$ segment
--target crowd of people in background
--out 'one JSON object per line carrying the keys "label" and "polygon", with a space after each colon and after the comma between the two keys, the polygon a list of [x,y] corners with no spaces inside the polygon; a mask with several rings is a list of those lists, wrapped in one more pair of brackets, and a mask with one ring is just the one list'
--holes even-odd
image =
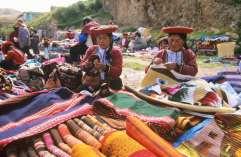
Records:
{"label": "crowd of people in background", "polygon": [[[83,26],[82,30],[74,44],[69,47],[69,61],[72,65],[80,68],[84,73],[83,77],[79,79],[82,83],[81,88],[91,92],[95,91],[104,83],[109,84],[112,89],[122,89],[122,81],[120,77],[122,70],[123,59],[122,58],[123,53],[128,51],[133,52],[142,50],[148,48],[148,38],[143,36],[143,32],[138,30],[135,32],[124,32],[120,38],[116,37],[114,33],[117,31],[118,27],[112,23],[108,25],[101,25],[91,18],[87,17],[83,19]],[[169,35],[160,39],[158,45],[159,51],[153,59],[150,65],[155,64],[163,64],[167,69],[172,70],[185,75],[187,74],[195,76],[197,72],[197,67],[195,55],[187,46],[186,42],[187,38],[187,34],[191,32],[192,28],[180,27],[173,27],[162,30]],[[5,59],[1,61],[0,66],[6,69],[13,69],[17,70],[27,59],[31,59],[40,55],[39,46],[41,42],[43,49],[42,53],[45,60],[49,60],[50,56],[49,49],[51,41],[47,38],[40,39],[36,30],[27,27],[23,20],[19,19],[14,26],[14,30],[9,37],[9,41],[5,42],[2,47],[2,51],[5,56]],[[65,38],[69,40],[75,40],[75,33],[69,29],[65,34]],[[50,88],[55,86],[47,84]],[[49,83],[53,83],[53,81],[46,81]]]}

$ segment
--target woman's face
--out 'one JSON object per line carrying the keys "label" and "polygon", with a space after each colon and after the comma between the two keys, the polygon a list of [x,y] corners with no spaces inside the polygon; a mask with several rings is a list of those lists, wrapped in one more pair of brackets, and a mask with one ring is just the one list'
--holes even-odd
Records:
{"label": "woman's face", "polygon": [[165,40],[161,42],[159,46],[159,49],[167,49],[169,45],[168,46],[168,41],[165,41]]}
{"label": "woman's face", "polygon": [[184,45],[184,42],[182,38],[178,35],[170,35],[168,38],[169,48],[170,50],[176,52],[182,49]]}
{"label": "woman's face", "polygon": [[110,37],[106,34],[100,34],[102,35],[98,35],[97,38],[97,43],[101,48],[105,49],[109,47],[111,43],[111,41]]}

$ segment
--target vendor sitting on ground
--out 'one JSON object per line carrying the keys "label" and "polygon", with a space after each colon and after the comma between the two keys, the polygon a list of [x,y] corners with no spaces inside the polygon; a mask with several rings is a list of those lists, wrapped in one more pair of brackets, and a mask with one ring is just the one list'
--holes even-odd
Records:
{"label": "vendor sitting on ground", "polygon": [[8,41],[3,44],[3,49],[2,49],[4,56],[5,54],[5,59],[0,62],[0,67],[5,69],[8,70],[17,70],[21,64],[22,65],[24,62],[25,64],[26,58],[23,52],[20,50],[14,47],[12,42]]}
{"label": "vendor sitting on ground", "polygon": [[[101,26],[95,27],[91,29],[91,34],[96,36],[97,41],[97,45],[95,45],[89,48],[86,52],[86,54],[81,62],[81,67],[84,71],[88,71],[93,69],[98,71],[100,74],[101,78],[101,82],[104,83],[104,82],[109,83],[110,87],[115,90],[121,89],[122,87],[122,82],[120,78],[120,76],[122,72],[122,53],[120,49],[120,48],[113,46],[112,33],[118,29],[118,26],[114,25],[103,25]],[[98,56],[98,59],[93,60],[93,56]]]}
{"label": "vendor sitting on ground", "polygon": [[135,39],[131,41],[130,46],[131,51],[133,52],[141,50],[147,48],[147,41],[142,37],[140,32],[136,32],[134,38]]}
{"label": "vendor sitting on ground", "polygon": [[129,40],[129,36],[127,32],[125,32],[124,31],[123,36],[121,40],[121,47],[124,49],[128,49],[128,46],[130,41]]}
{"label": "vendor sitting on ground", "polygon": [[160,50],[164,49],[168,49],[168,45],[169,47],[168,42],[168,37],[163,37],[162,39],[161,37],[159,44],[158,45]]}
{"label": "vendor sitting on ground", "polygon": [[168,33],[168,42],[169,46],[168,49],[163,49],[155,56],[153,60],[153,64],[163,64],[166,68],[170,70],[174,70],[179,73],[185,75],[189,75],[194,76],[198,73],[198,69],[196,61],[196,57],[193,51],[187,47],[186,42],[187,38],[187,34],[192,32],[194,30],[191,28],[178,26],[176,27],[164,27],[162,30],[163,32]]}

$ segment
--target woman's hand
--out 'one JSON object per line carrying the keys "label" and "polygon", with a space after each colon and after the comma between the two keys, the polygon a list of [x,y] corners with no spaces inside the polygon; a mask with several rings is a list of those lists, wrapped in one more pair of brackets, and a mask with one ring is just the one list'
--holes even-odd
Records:
{"label": "woman's hand", "polygon": [[167,63],[163,65],[169,70],[175,70],[177,68],[177,64],[175,63]]}
{"label": "woman's hand", "polygon": [[85,68],[92,68],[93,67],[93,63],[92,62],[88,62],[85,64]]}
{"label": "woman's hand", "polygon": [[94,66],[96,70],[105,70],[106,66],[106,65],[101,63],[101,62],[98,61],[100,60],[95,60],[94,62]]}
{"label": "woman's hand", "polygon": [[153,63],[157,65],[162,63],[162,59],[160,58],[154,58]]}
{"label": "woman's hand", "polygon": [[18,38],[16,37],[13,38],[14,42],[18,42]]}

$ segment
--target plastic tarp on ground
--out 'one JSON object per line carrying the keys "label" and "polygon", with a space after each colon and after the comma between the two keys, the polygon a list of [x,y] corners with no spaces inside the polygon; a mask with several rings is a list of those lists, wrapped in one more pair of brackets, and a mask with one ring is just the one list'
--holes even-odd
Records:
{"label": "plastic tarp on ground", "polygon": [[223,42],[231,40],[230,39],[230,37],[225,35],[218,35],[206,36],[204,35],[200,37],[200,40],[203,41],[223,41]]}

